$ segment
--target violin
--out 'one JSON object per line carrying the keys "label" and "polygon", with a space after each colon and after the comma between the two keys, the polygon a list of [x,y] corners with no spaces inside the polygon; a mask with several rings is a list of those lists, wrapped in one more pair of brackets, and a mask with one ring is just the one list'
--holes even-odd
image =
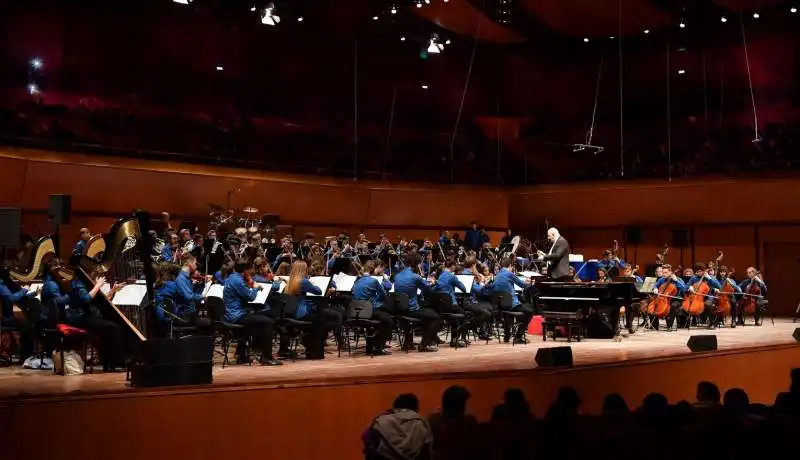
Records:
{"label": "violin", "polygon": [[249,288],[253,288],[255,287],[255,283],[250,273],[249,272],[245,272],[243,277],[246,284]]}

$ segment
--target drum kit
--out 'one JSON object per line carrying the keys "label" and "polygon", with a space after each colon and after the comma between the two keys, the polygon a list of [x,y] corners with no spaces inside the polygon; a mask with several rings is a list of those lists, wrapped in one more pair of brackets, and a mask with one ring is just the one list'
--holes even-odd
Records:
{"label": "drum kit", "polygon": [[227,209],[221,206],[213,204],[209,204],[209,214],[212,226],[218,229],[223,229],[227,228],[238,236],[243,236],[249,234],[253,234],[258,232],[261,221],[258,215],[259,210],[257,208],[250,206],[245,207],[241,210]]}

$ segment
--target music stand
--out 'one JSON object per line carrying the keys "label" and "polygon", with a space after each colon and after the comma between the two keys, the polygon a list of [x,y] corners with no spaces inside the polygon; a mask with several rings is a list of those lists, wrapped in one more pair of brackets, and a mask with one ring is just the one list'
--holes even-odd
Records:
{"label": "music stand", "polygon": [[334,261],[329,271],[328,271],[330,275],[341,273],[350,274],[356,271],[351,258],[345,257],[337,257]]}

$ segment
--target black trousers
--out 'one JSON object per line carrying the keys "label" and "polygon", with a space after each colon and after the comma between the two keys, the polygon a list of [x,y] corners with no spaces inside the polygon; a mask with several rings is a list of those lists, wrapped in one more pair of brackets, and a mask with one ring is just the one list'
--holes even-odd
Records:
{"label": "black trousers", "polygon": [[391,336],[394,325],[394,320],[392,315],[383,308],[378,308],[374,310],[370,319],[381,323],[375,328],[373,336],[367,336],[367,342],[366,347],[368,353],[374,351],[381,351],[385,346],[387,341]]}
{"label": "black trousers", "polygon": [[[682,310],[682,300],[672,300],[670,303],[670,309],[667,315],[666,320],[667,329],[672,328],[676,320],[679,316],[682,318],[679,322],[679,326],[682,320],[685,319],[685,315],[684,310]],[[652,326],[654,330],[659,330],[659,319],[654,315],[650,315],[652,322]]]}
{"label": "black trousers", "polygon": [[[273,312],[264,312],[260,313],[250,313],[246,314],[237,320],[236,324],[244,325],[246,334],[250,338],[250,342],[254,348],[258,349],[262,356],[262,360],[270,359],[272,356],[272,347],[276,322]],[[286,347],[285,340],[285,334],[281,334],[281,343],[282,347]],[[237,349],[237,353],[244,350],[244,347]],[[241,354],[240,358],[245,358]]]}
{"label": "black trousers", "polygon": [[629,333],[633,333],[633,325],[636,315],[641,312],[642,307],[642,303],[636,302],[626,307],[625,312],[625,327],[628,329]]}
{"label": "black trousers", "polygon": [[326,332],[330,331],[334,332],[337,344],[341,344],[341,339],[343,319],[343,314],[338,309],[331,307],[323,308],[320,310],[325,318],[326,326]]}
{"label": "black trousers", "polygon": [[470,326],[478,329],[491,321],[493,308],[490,302],[480,301],[477,302],[465,304],[464,310],[472,313],[473,317]]}
{"label": "black trousers", "polygon": [[104,368],[119,367],[124,366],[126,355],[125,346],[120,326],[116,323],[94,316],[89,316],[76,321],[71,322],[70,325],[87,330],[91,337],[98,339],[96,342],[100,361]]}
{"label": "black trousers", "polygon": [[[508,311],[521,312],[523,313],[521,326],[517,328],[515,338],[519,339],[523,338],[527,331],[528,325],[533,317],[534,311],[532,305],[528,304],[521,304],[511,309],[505,309]],[[511,329],[513,322],[513,317],[509,316],[504,316],[504,339],[505,339],[510,337]]]}
{"label": "black trousers", "polygon": [[[439,328],[440,330],[440,316],[434,310],[427,308],[421,307],[417,310],[412,311],[410,310],[404,314],[407,316],[420,319],[422,323],[421,327],[423,333],[422,340],[419,347],[424,348],[437,343]],[[405,343],[409,345],[413,343],[413,336],[412,331],[407,331]]]}
{"label": "black trousers", "polygon": [[328,325],[328,320],[325,314],[322,310],[313,310],[299,320],[311,322],[311,326],[306,331],[304,339],[304,346],[306,350],[306,357],[310,359],[324,359],[324,352],[327,335]]}
{"label": "black trousers", "polygon": [[[744,323],[744,314],[738,301],[732,301],[731,304],[731,311],[732,321],[737,321],[742,324]],[[753,314],[757,325],[759,323],[760,317],[763,309],[768,305],[768,300],[757,300],[757,304]]]}

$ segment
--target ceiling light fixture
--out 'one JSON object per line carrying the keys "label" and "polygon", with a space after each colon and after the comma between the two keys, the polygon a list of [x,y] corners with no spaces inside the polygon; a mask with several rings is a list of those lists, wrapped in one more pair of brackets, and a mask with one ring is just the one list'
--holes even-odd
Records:
{"label": "ceiling light fixture", "polygon": [[271,4],[265,8],[262,16],[261,23],[267,25],[274,26],[280,23],[280,18],[275,12],[274,4]]}
{"label": "ceiling light fixture", "polygon": [[680,21],[679,27],[681,28],[685,28],[686,26],[686,24],[682,21],[681,23]]}
{"label": "ceiling light fixture", "polygon": [[756,12],[757,13],[753,13],[753,18],[756,19],[760,18],[760,14]]}
{"label": "ceiling light fixture", "polygon": [[589,38],[585,38],[582,40],[586,43],[588,43],[590,41]]}
{"label": "ceiling light fixture", "polygon": [[32,83],[27,86],[27,90],[30,95],[34,95],[39,93],[40,91],[37,85]]}
{"label": "ceiling light fixture", "polygon": [[683,75],[686,73],[685,69],[680,69],[679,71],[678,69],[678,74]]}
{"label": "ceiling light fixture", "polygon": [[727,22],[727,18],[723,16],[722,18],[721,16],[721,22],[725,23]]}
{"label": "ceiling light fixture", "polygon": [[649,34],[650,30],[649,32],[649,29],[645,29],[644,32],[644,34]]}
{"label": "ceiling light fixture", "polygon": [[421,87],[424,90],[426,90],[430,87],[426,84],[422,84]]}
{"label": "ceiling light fixture", "polygon": [[404,41],[407,39],[403,36],[401,36],[400,40],[403,41]]}
{"label": "ceiling light fixture", "polygon": [[392,7],[390,11],[391,14],[396,14],[397,12],[397,7],[393,6]]}
{"label": "ceiling light fixture", "polygon": [[798,9],[795,7],[791,7],[790,9],[790,13],[797,13]]}
{"label": "ceiling light fixture", "polygon": [[43,61],[39,58],[33,58],[30,62],[31,67],[35,70],[40,70],[43,65]]}
{"label": "ceiling light fixture", "polygon": [[375,21],[376,21],[380,18],[377,16],[373,16],[372,20],[373,19]]}
{"label": "ceiling light fixture", "polygon": [[191,1],[192,0],[173,0],[174,3],[182,4],[184,5],[188,5]]}

